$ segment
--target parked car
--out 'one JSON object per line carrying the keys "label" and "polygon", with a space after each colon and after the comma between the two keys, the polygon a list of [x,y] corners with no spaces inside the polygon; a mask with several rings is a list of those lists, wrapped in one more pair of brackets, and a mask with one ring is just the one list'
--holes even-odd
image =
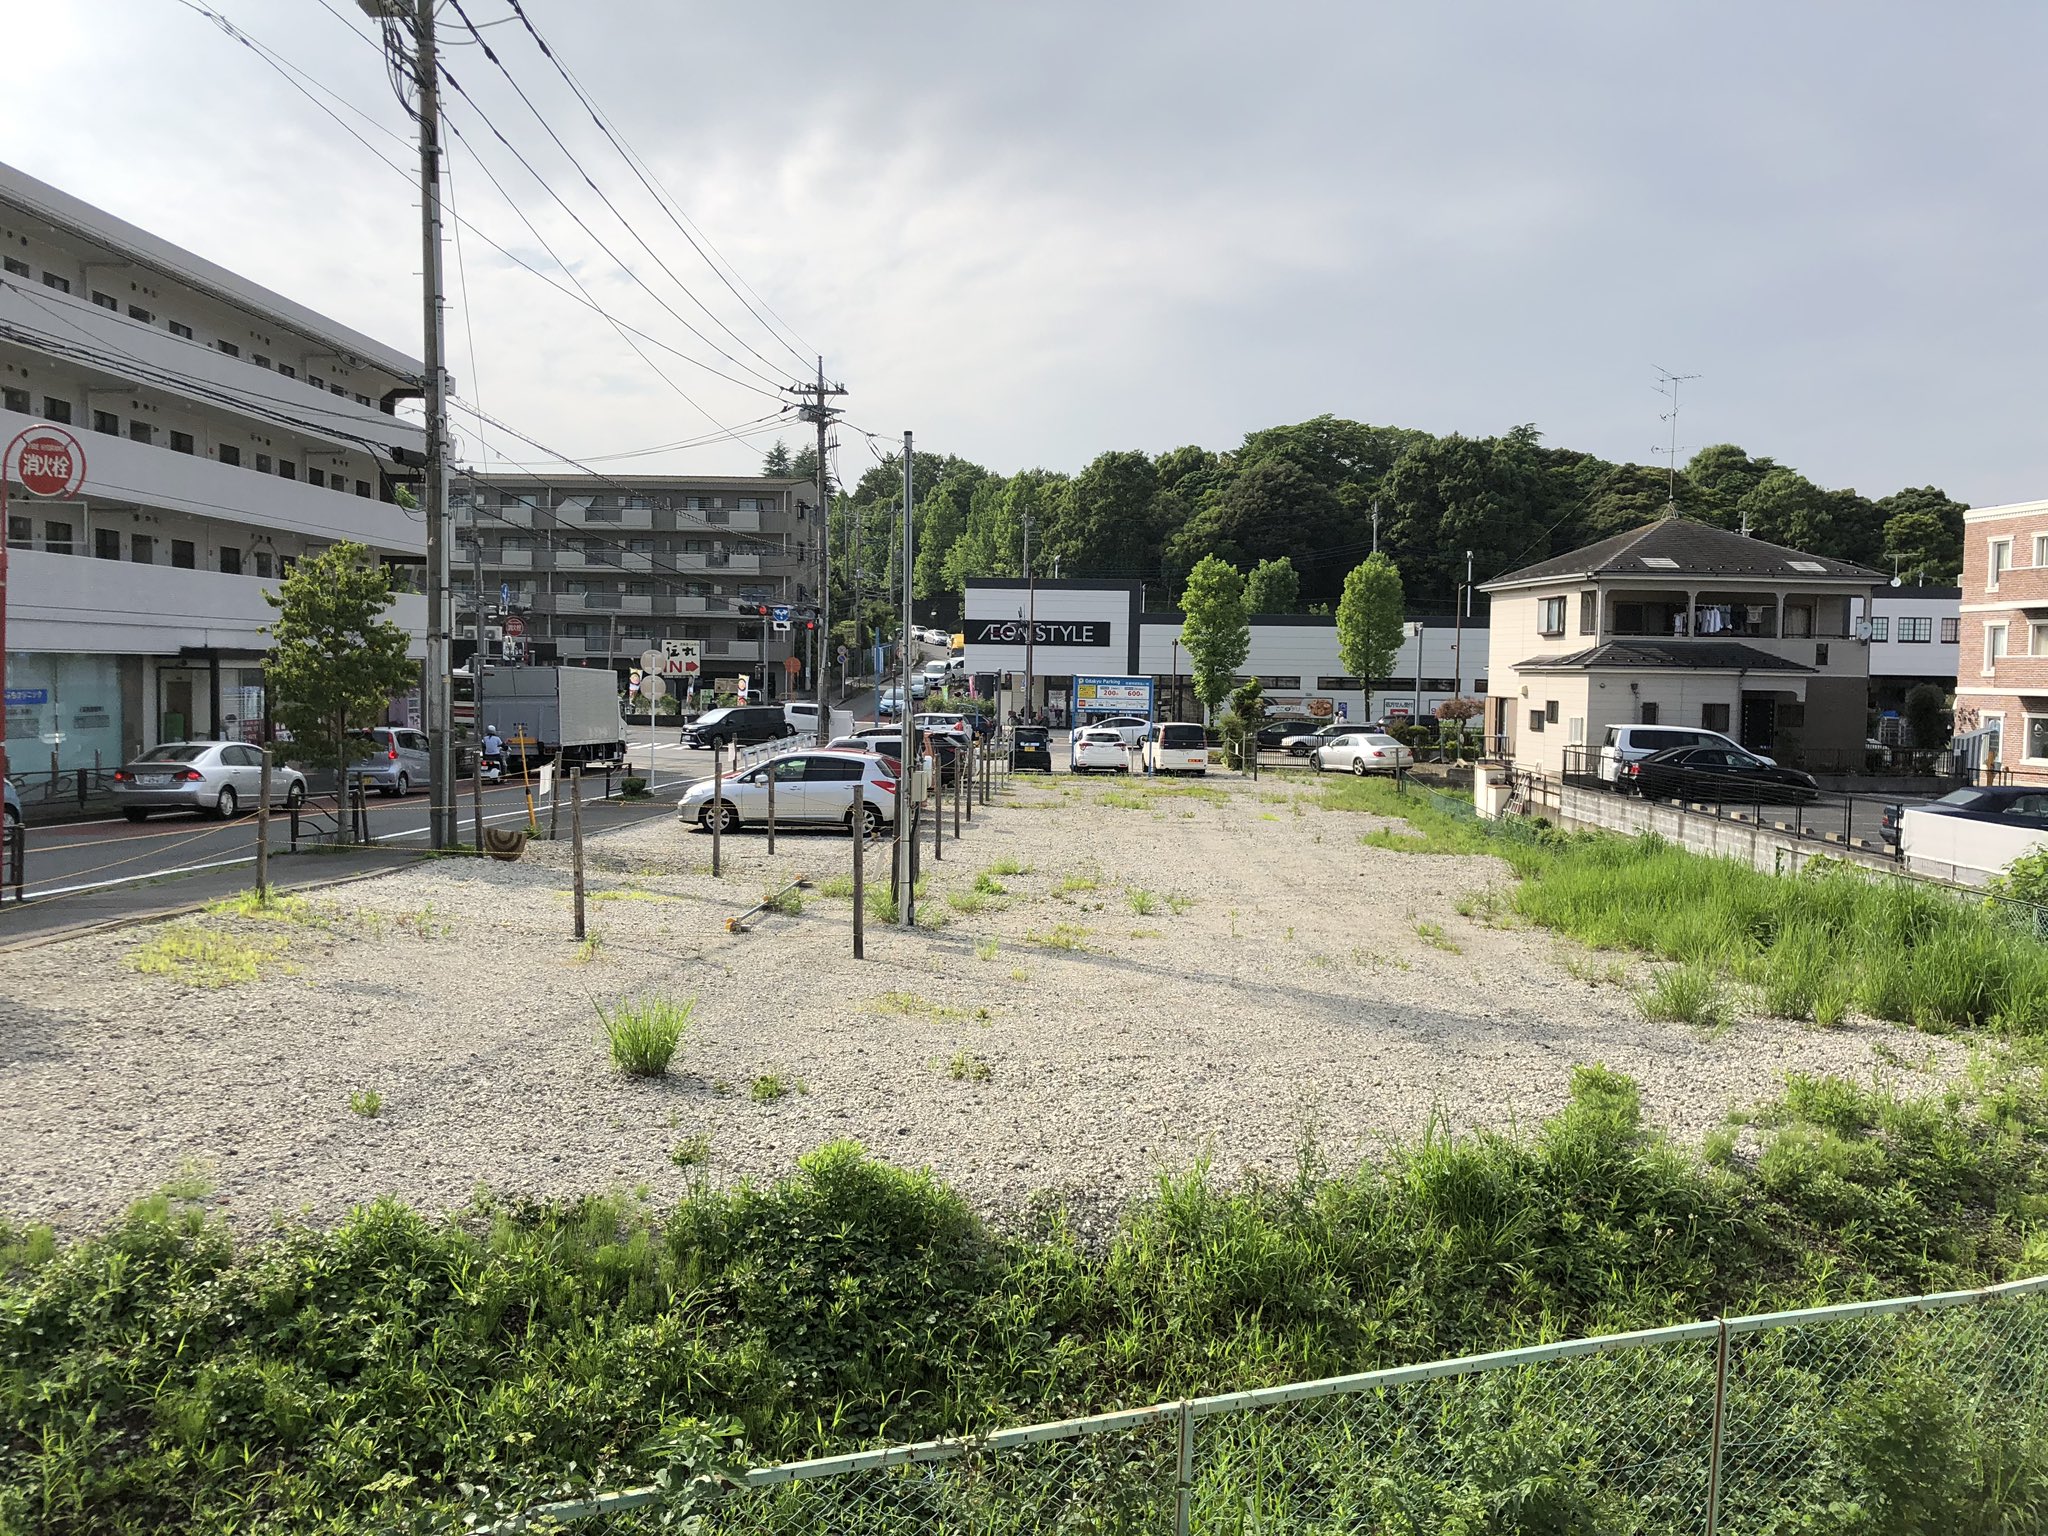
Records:
{"label": "parked car", "polygon": [[1664,750],[1683,747],[1717,747],[1743,753],[1767,763],[1774,761],[1763,754],[1751,752],[1723,733],[1703,728],[1676,726],[1627,724],[1608,726],[1596,769],[1598,777],[1621,789],[1628,789],[1620,771],[1624,763]]}
{"label": "parked car", "polygon": [[0,780],[0,825],[10,832],[22,824],[23,816],[19,792],[11,779]]}
{"label": "parked car", "polygon": [[[917,727],[914,717],[912,751],[922,759],[928,740],[938,760],[937,765],[942,785],[951,785],[963,769],[965,753],[965,736],[942,731],[926,731]],[[854,733],[855,737],[878,743],[877,750],[894,755],[901,752],[901,725],[890,724],[864,727]]]}
{"label": "parked car", "polygon": [[1153,725],[1143,745],[1142,756],[1145,766],[1154,774],[1185,773],[1205,776],[1208,758],[1208,735],[1200,725],[1181,722],[1165,722]]}
{"label": "parked car", "polygon": [[1074,732],[1070,739],[1070,772],[1079,774],[1096,771],[1129,772],[1129,749],[1118,729],[1107,726],[1091,726]]}
{"label": "parked car", "polygon": [[[141,822],[156,810],[185,810],[231,820],[243,806],[255,807],[260,800],[261,754],[258,748],[238,742],[202,741],[164,743],[114,771],[112,797],[129,821]],[[274,763],[271,787],[273,805],[291,808],[304,803],[307,793],[305,776],[295,768]]]}
{"label": "parked car", "polygon": [[425,788],[431,780],[431,765],[426,734],[406,728],[384,726],[349,732],[350,738],[359,744],[358,750],[364,754],[351,761],[346,772],[351,782],[388,796],[407,796],[415,786]]}
{"label": "parked car", "polygon": [[1085,721],[1082,729],[1094,730],[1113,728],[1124,746],[1132,748],[1141,747],[1150,730],[1151,722],[1142,716],[1123,714]]}
{"label": "parked car", "polygon": [[1306,758],[1318,747],[1342,735],[1354,732],[1360,728],[1347,721],[1337,721],[1321,725],[1319,729],[1298,732],[1284,737],[1278,745],[1290,755]]}
{"label": "parked car", "polygon": [[[815,749],[782,754],[717,784],[710,778],[689,784],[678,804],[679,817],[709,831],[716,818],[722,832],[732,832],[750,823],[766,824],[769,784],[773,777],[776,824],[835,826],[851,831],[854,785],[863,784],[864,816],[870,834],[894,820],[900,767],[892,757],[848,751]],[[714,804],[715,788],[722,797]]]}
{"label": "parked car", "polygon": [[917,733],[929,732],[946,734],[964,743],[972,731],[966,716],[954,713],[924,712],[912,716],[913,731]]}
{"label": "parked car", "polygon": [[1305,716],[1272,717],[1262,723],[1257,733],[1258,746],[1263,750],[1276,750],[1281,748],[1288,737],[1315,729],[1325,722]]}
{"label": "parked car", "polygon": [[942,659],[926,662],[921,674],[928,690],[935,687],[943,689],[948,683],[951,671],[949,661]]}
{"label": "parked car", "polygon": [[1819,797],[1819,786],[1810,774],[1778,766],[1761,757],[1738,748],[1716,745],[1669,748],[1627,761],[1620,766],[1623,784],[1648,798],[1719,802],[1736,801],[1805,804]]}
{"label": "parked car", "polygon": [[[2048,831],[2048,791],[2034,785],[1963,786],[1933,801],[1910,807],[1916,810],[2034,830]],[[1887,844],[1897,845],[1905,804],[1884,805],[1880,819],[1880,835]]]}
{"label": "parked car", "polygon": [[901,688],[892,687],[880,691],[877,696],[877,716],[885,718],[899,716],[904,705]]}
{"label": "parked car", "polygon": [[725,747],[733,744],[750,745],[773,741],[795,734],[795,729],[781,705],[740,705],[711,709],[682,730],[681,745],[694,748]]}
{"label": "parked car", "polygon": [[1353,730],[1338,734],[1312,749],[1309,754],[1311,765],[1316,772],[1348,770],[1359,776],[1411,767],[1415,761],[1411,749],[1385,733],[1362,730]]}
{"label": "parked car", "polygon": [[1017,726],[1011,732],[1010,766],[1013,771],[1041,771],[1049,774],[1053,771],[1049,728],[1042,726]]}

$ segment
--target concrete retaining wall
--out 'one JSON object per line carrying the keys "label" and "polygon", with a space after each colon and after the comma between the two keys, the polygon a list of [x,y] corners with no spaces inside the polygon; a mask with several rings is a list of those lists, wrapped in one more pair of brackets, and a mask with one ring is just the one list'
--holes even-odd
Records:
{"label": "concrete retaining wall", "polygon": [[1560,819],[1569,824],[1631,834],[1649,832],[1695,852],[1739,859],[1767,872],[1794,867],[1798,861],[1820,853],[1848,859],[1891,873],[1898,867],[1887,852],[1832,840],[1816,840],[1777,830],[1772,824],[1715,815],[1711,812],[1566,785],[1561,787]]}

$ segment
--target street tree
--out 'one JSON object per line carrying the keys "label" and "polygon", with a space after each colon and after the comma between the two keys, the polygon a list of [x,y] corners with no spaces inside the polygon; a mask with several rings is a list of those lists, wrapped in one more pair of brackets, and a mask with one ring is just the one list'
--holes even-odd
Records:
{"label": "street tree", "polygon": [[1405,634],[1404,592],[1400,568],[1382,552],[1375,552],[1347,575],[1336,617],[1339,656],[1346,672],[1358,678],[1368,692],[1374,682],[1390,678]]}
{"label": "street tree", "polygon": [[1249,654],[1250,630],[1244,603],[1244,578],[1238,570],[1217,556],[1209,555],[1198,562],[1190,571],[1182,601],[1183,619],[1180,642],[1189,655],[1196,695],[1210,715],[1221,707],[1230,694],[1236,670]]}
{"label": "street tree", "polygon": [[787,477],[792,474],[793,464],[790,452],[784,441],[777,439],[764,457],[762,475],[772,477]]}
{"label": "street tree", "polygon": [[343,541],[318,554],[300,558],[277,592],[264,593],[278,616],[266,629],[273,642],[266,663],[272,718],[291,734],[294,755],[309,767],[340,770],[368,747],[350,731],[377,724],[394,696],[419,684],[419,666],[407,658],[408,632],[386,616],[394,600],[389,575],[365,545]]}
{"label": "street tree", "polygon": [[1248,614],[1281,614],[1295,612],[1299,604],[1300,578],[1290,558],[1284,556],[1277,559],[1262,560],[1247,577],[1244,602]]}

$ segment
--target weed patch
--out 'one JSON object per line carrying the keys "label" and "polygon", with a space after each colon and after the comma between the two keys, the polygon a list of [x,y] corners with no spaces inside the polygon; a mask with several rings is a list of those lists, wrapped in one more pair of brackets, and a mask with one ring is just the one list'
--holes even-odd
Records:
{"label": "weed patch", "polygon": [[1703,1028],[1717,1028],[1727,1023],[1727,1004],[1722,984],[1717,973],[1705,963],[1695,962],[1667,969],[1647,987],[1637,992],[1636,999],[1645,1019],[1676,1022]]}
{"label": "weed patch", "polygon": [[1140,888],[1133,888],[1126,892],[1126,901],[1134,915],[1148,916],[1160,910],[1160,900],[1150,892]]}
{"label": "weed patch", "polygon": [[791,1094],[803,1095],[808,1093],[807,1085],[800,1079],[786,1079],[776,1074],[762,1074],[751,1080],[748,1091],[749,1098],[756,1103],[773,1103]]}
{"label": "weed patch", "polygon": [[1068,951],[1080,951],[1086,949],[1085,940],[1090,932],[1089,928],[1061,922],[1046,932],[1032,932],[1026,935],[1026,942],[1045,948]]}
{"label": "weed patch", "polygon": [[638,1076],[659,1076],[665,1073],[678,1046],[686,1034],[695,1005],[695,999],[679,1002],[667,998],[617,1004],[610,1012],[594,1004],[604,1026],[613,1063],[626,1074]]}
{"label": "weed patch", "polygon": [[380,1093],[376,1089],[352,1090],[349,1097],[349,1104],[353,1113],[363,1118],[376,1118],[381,1112],[383,1100]]}
{"label": "weed patch", "polygon": [[955,1081],[988,1082],[992,1075],[992,1069],[987,1061],[975,1053],[962,1050],[955,1053],[948,1064],[947,1072],[949,1077]]}
{"label": "weed patch", "polygon": [[160,975],[195,988],[215,990],[257,980],[264,962],[277,958],[286,945],[282,937],[261,941],[244,940],[190,924],[175,924],[165,928],[131,954],[129,964],[145,975]]}

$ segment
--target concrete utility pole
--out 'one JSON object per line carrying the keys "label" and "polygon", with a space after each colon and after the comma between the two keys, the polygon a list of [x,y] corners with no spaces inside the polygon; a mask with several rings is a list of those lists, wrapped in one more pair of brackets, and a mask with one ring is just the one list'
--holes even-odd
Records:
{"label": "concrete utility pole", "polygon": [[817,745],[822,746],[829,740],[831,704],[829,679],[831,659],[829,582],[830,578],[830,520],[827,460],[829,427],[840,413],[826,404],[827,398],[846,395],[844,387],[826,385],[820,356],[815,383],[793,384],[788,391],[807,398],[798,415],[816,425],[816,485],[818,528],[817,545],[818,552],[817,601],[820,664],[814,667],[814,681],[818,708]]}
{"label": "concrete utility pole", "polygon": [[900,716],[900,757],[903,779],[899,784],[895,819],[898,880],[899,925],[906,931],[912,926],[914,895],[911,867],[912,840],[907,832],[910,810],[916,803],[911,780],[915,770],[912,711],[910,699],[911,659],[910,633],[913,555],[913,514],[914,500],[913,433],[907,429],[904,434],[903,463],[904,491],[901,542],[901,609],[899,635]]}
{"label": "concrete utility pole", "polygon": [[1023,515],[1023,560],[1027,585],[1027,614],[1025,638],[1025,703],[1024,718],[1030,718],[1033,697],[1034,681],[1033,674],[1035,630],[1035,588],[1030,555],[1031,516],[1028,512]]}

